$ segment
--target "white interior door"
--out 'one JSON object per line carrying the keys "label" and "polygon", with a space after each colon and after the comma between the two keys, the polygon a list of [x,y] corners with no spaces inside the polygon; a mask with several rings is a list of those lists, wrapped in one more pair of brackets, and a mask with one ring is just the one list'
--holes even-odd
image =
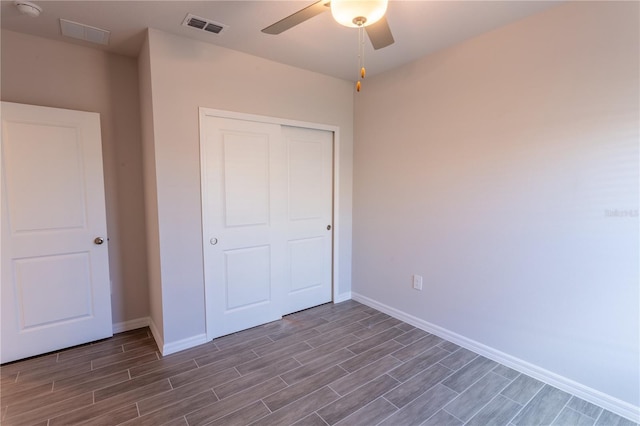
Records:
{"label": "white interior door", "polygon": [[332,292],[331,269],[331,237],[332,195],[332,133],[283,127],[276,124],[206,116],[201,117],[201,144],[203,215],[203,237],[208,338],[213,338],[279,319],[284,314],[330,301]]}
{"label": "white interior door", "polygon": [[327,131],[294,127],[283,127],[283,136],[288,155],[287,160],[288,211],[286,227],[287,241],[287,269],[286,294],[283,314],[287,314],[328,302],[332,300],[332,220],[333,134]]}
{"label": "white interior door", "polygon": [[0,363],[7,362],[111,336],[112,332],[104,192],[99,114],[2,102],[2,270],[1,300],[2,312]]}

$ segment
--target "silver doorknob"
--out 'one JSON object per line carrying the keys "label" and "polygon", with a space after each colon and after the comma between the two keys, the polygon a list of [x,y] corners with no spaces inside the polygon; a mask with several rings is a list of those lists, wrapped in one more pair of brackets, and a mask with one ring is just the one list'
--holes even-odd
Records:
{"label": "silver doorknob", "polygon": [[218,239],[214,237],[215,238],[211,238],[210,240],[210,244],[212,245],[216,245],[218,243]]}
{"label": "silver doorknob", "polygon": [[327,230],[331,230],[331,225],[327,225]]}
{"label": "silver doorknob", "polygon": [[100,245],[104,243],[104,239],[101,237],[97,237],[94,239],[94,243],[97,245]]}

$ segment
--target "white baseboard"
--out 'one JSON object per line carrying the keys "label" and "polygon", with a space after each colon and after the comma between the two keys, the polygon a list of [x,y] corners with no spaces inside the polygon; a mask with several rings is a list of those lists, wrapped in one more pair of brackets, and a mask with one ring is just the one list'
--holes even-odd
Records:
{"label": "white baseboard", "polygon": [[112,327],[113,327],[113,332],[114,334],[132,330],[141,328],[149,326],[150,321],[150,317],[144,317],[122,322],[114,323]]}
{"label": "white baseboard", "polygon": [[423,330],[431,333],[529,376],[611,411],[636,423],[640,423],[640,407],[631,404],[584,385],[518,358],[436,325],[364,296],[352,291],[351,295],[354,300],[378,310]]}
{"label": "white baseboard", "polygon": [[346,292],[335,296],[333,301],[334,305],[336,303],[340,303],[351,299],[352,297],[351,292]]}
{"label": "white baseboard", "polygon": [[164,344],[161,351],[163,356],[169,355],[177,352],[197,346],[208,342],[207,337],[205,333],[199,335],[193,336],[188,338],[173,342]]}
{"label": "white baseboard", "polygon": [[206,333],[186,338],[175,342],[165,343],[157,327],[151,318],[149,321],[149,326],[152,334],[160,351],[162,356],[166,356],[177,352],[191,348],[208,342]]}

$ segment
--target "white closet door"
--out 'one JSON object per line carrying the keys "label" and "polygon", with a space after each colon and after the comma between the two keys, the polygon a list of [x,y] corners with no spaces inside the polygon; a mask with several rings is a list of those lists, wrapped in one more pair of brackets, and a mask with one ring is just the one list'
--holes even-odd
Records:
{"label": "white closet door", "polygon": [[286,227],[287,241],[287,266],[286,297],[283,314],[294,312],[328,302],[332,300],[332,216],[333,136],[332,132],[294,127],[283,127],[283,136],[287,148],[288,212]]}
{"label": "white closet door", "polygon": [[206,294],[207,332],[210,337],[221,336],[281,318],[282,310],[285,270],[284,219],[286,201],[285,170],[286,152],[281,141],[281,128],[277,125],[211,117],[205,117],[202,172],[203,176],[203,211]]}
{"label": "white closet door", "polygon": [[100,127],[99,114],[2,102],[2,312],[1,363],[7,362],[111,336],[112,328]]}
{"label": "white closet door", "polygon": [[207,337],[214,338],[279,319],[282,315],[330,301],[332,288],[331,230],[332,202],[332,133],[284,127],[276,124],[203,116],[201,126],[201,148],[203,211],[203,235],[207,324]]}

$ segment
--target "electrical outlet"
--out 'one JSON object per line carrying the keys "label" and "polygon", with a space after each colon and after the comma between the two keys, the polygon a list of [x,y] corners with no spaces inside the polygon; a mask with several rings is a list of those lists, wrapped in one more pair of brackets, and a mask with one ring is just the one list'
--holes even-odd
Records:
{"label": "electrical outlet", "polygon": [[413,288],[421,291],[423,287],[423,277],[419,275],[413,275]]}

